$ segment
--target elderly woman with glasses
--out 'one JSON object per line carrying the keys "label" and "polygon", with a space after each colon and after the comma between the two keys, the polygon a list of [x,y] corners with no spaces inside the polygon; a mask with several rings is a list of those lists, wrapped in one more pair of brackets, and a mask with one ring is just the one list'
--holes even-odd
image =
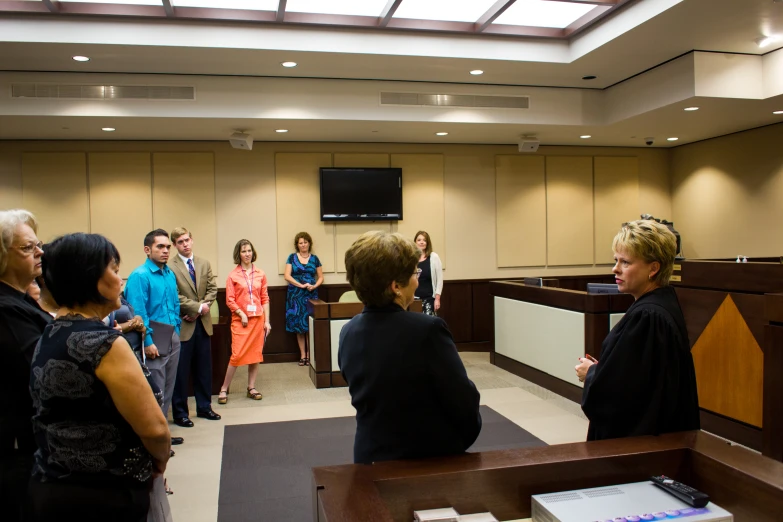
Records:
{"label": "elderly woman with glasses", "polygon": [[4,499],[4,515],[10,514],[9,520],[19,520],[36,447],[31,424],[33,406],[28,387],[31,361],[35,347],[44,329],[52,319],[26,292],[37,276],[41,276],[41,244],[36,235],[38,226],[34,215],[24,210],[0,211],[0,359],[3,363],[3,372],[0,381],[0,459],[0,498]]}
{"label": "elderly woman with glasses", "polygon": [[419,251],[411,240],[387,232],[373,231],[361,235],[344,255],[348,281],[365,307],[362,313],[349,321],[343,328],[340,335],[338,356],[341,372],[348,384],[357,423],[354,448],[355,463],[371,463],[377,461],[461,454],[474,443],[480,431],[482,423],[479,411],[479,393],[468,377],[451,335],[444,321],[438,317],[405,311],[413,301],[418,282]]}

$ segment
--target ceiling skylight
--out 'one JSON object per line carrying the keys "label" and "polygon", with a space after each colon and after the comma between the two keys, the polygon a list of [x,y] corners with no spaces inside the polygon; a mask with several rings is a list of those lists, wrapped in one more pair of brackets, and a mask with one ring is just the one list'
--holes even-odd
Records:
{"label": "ceiling skylight", "polygon": [[595,5],[569,2],[562,2],[546,0],[518,0],[493,22],[499,24],[538,27],[565,28],[595,8]]}
{"label": "ceiling skylight", "polygon": [[71,2],[89,3],[110,4],[138,5],[147,5],[162,6],[161,0],[59,0],[64,3]]}
{"label": "ceiling skylight", "polygon": [[295,12],[340,15],[350,15],[379,17],[387,3],[388,0],[288,0],[286,4],[286,12]]}
{"label": "ceiling skylight", "polygon": [[425,20],[464,22],[474,23],[495,4],[495,0],[475,0],[465,1],[443,0],[403,0],[394,14],[394,18],[401,18]]}
{"label": "ceiling skylight", "polygon": [[171,0],[172,6],[189,7],[212,8],[251,10],[277,11],[279,0]]}

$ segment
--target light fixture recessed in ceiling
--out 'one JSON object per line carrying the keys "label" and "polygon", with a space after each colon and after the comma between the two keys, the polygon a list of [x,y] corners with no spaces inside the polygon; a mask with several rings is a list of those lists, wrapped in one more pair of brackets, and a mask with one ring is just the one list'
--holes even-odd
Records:
{"label": "light fixture recessed in ceiling", "polygon": [[670,142],[676,141],[680,138],[677,137],[671,137],[667,138],[667,141],[672,141]]}
{"label": "light fixture recessed in ceiling", "polygon": [[689,111],[690,112],[699,110],[699,107],[692,106],[694,107],[687,107],[682,110],[687,111]]}
{"label": "light fixture recessed in ceiling", "polygon": [[285,61],[287,62],[281,62],[281,64],[283,67],[290,68],[296,67],[298,65],[297,62],[289,61]]}
{"label": "light fixture recessed in ceiling", "polygon": [[107,132],[114,132],[116,129],[112,127],[104,127],[103,126],[102,131]]}
{"label": "light fixture recessed in ceiling", "polygon": [[286,129],[276,129],[275,132],[280,133],[286,133],[289,131]]}
{"label": "light fixture recessed in ceiling", "polygon": [[588,139],[592,137],[591,135],[581,135],[580,138],[583,139]]}
{"label": "light fixture recessed in ceiling", "polygon": [[478,69],[474,70],[471,70],[470,73],[472,75],[481,75],[485,72],[483,70],[479,70]]}
{"label": "light fixture recessed in ceiling", "polygon": [[774,116],[775,115],[779,115],[783,114],[783,110],[778,110],[780,111],[773,111]]}
{"label": "light fixture recessed in ceiling", "polygon": [[597,78],[597,76],[593,75],[587,75],[582,77],[583,80],[593,80]]}
{"label": "light fixture recessed in ceiling", "polygon": [[449,134],[448,132],[436,132],[435,134],[438,136],[445,136]]}
{"label": "light fixture recessed in ceiling", "polygon": [[762,36],[754,40],[760,49],[766,47],[780,39],[778,36]]}
{"label": "light fixture recessed in ceiling", "polygon": [[90,61],[90,58],[86,56],[76,55],[77,56],[72,56],[72,58],[74,61],[81,62],[86,62]]}

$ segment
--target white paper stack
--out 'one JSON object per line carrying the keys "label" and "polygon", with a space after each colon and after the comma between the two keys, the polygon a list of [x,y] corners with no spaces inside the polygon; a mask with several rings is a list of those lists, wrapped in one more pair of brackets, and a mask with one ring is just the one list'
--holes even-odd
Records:
{"label": "white paper stack", "polygon": [[442,508],[437,509],[414,511],[414,522],[459,522],[459,514],[452,508]]}

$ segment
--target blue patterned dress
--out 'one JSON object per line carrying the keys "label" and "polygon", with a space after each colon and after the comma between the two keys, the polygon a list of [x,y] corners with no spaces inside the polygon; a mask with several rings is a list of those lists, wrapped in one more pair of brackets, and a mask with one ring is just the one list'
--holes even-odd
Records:
{"label": "blue patterned dress", "polygon": [[[289,284],[286,299],[286,331],[297,333],[308,333],[307,302],[311,299],[318,299],[318,290],[311,291]],[[318,278],[316,269],[321,266],[320,260],[312,253],[307,263],[303,265],[295,252],[288,257],[286,263],[291,265],[291,276],[298,282],[304,284],[315,284]]]}

